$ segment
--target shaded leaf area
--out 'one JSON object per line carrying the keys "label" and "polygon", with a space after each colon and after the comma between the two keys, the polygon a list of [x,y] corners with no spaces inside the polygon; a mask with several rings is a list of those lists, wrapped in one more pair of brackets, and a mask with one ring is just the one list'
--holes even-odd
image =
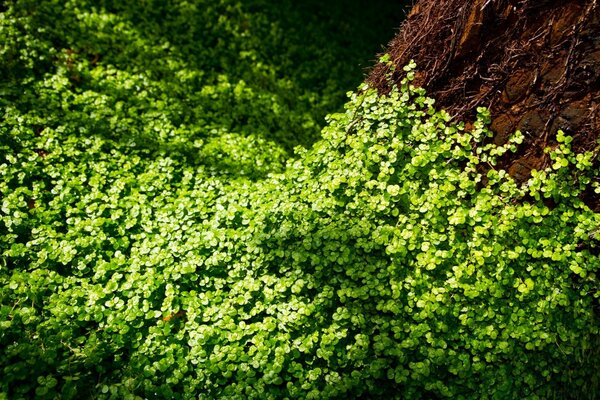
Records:
{"label": "shaded leaf area", "polygon": [[[3,15],[0,72],[0,100],[7,117],[26,118],[18,137],[59,129],[70,135],[100,135],[150,152],[169,153],[210,167],[217,172],[261,176],[272,170],[280,170],[296,145],[309,146],[318,138],[326,113],[343,105],[346,92],[363,79],[364,68],[371,65],[372,57],[391,36],[404,11],[402,5],[381,1],[327,2],[309,1],[305,2],[235,1],[161,1],[125,2],[76,0],[59,5],[53,2],[11,1]],[[378,17],[383,10],[388,17]]]}

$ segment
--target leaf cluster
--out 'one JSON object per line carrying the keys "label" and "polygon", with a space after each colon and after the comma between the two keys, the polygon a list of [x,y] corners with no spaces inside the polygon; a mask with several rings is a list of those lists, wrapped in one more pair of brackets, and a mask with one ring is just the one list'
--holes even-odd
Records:
{"label": "leaf cluster", "polygon": [[[598,284],[600,219],[578,197],[593,184],[599,172],[591,154],[572,155],[569,136],[559,135],[560,145],[550,151],[555,163],[520,186],[494,164],[498,156],[517,149],[522,137],[517,133],[506,146],[485,145],[490,114],[482,108],[471,132],[433,104],[424,91],[411,85],[412,65],[405,67],[406,78],[385,97],[364,85],[351,94],[343,112],[329,115],[320,140],[309,149],[299,148],[294,158],[271,135],[249,135],[226,124],[236,112],[273,116],[277,98],[226,77],[200,83],[203,75],[228,64],[214,58],[192,72],[173,55],[185,47],[158,46],[139,33],[152,15],[116,9],[124,4],[71,2],[68,7],[22,1],[11,3],[2,20],[4,32],[33,23],[47,11],[71,16],[77,29],[105,29],[99,40],[71,55],[65,50],[50,58],[51,43],[32,40],[5,45],[13,76],[2,81],[4,117],[0,126],[0,296],[0,394],[12,398],[213,398],[234,399],[421,398],[492,399],[585,396],[598,390]],[[174,21],[160,37],[189,19],[182,16],[212,17],[208,37],[246,34],[241,21],[217,15],[246,15],[242,5],[181,3],[169,15]],[[232,97],[249,95],[248,111],[238,102],[230,115],[226,111]],[[289,134],[297,132],[280,120],[260,120]],[[121,55],[116,50],[121,40],[135,43]],[[106,61],[94,65],[88,54],[103,53]],[[156,2],[144,12],[160,12],[165,2]],[[139,72],[151,58],[157,71]],[[42,75],[37,68],[45,62],[55,66]],[[72,79],[72,68],[82,76],[82,86]],[[186,85],[173,78],[190,72]],[[221,46],[247,46],[250,41]],[[124,36],[108,34],[118,28]]]}

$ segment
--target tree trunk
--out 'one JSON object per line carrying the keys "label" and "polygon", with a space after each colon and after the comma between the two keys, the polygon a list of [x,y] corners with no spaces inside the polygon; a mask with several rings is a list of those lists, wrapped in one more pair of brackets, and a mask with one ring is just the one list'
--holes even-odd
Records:
{"label": "tree trunk", "polygon": [[[458,120],[472,121],[478,106],[489,107],[492,117],[491,128],[496,144],[503,144],[515,130],[520,130],[526,137],[518,152],[501,160],[499,167],[507,169],[512,177],[521,182],[528,178],[532,169],[541,170],[549,165],[549,157],[542,149],[557,146],[556,133],[559,129],[573,137],[573,149],[577,152],[592,150],[598,155],[598,139],[600,135],[600,7],[595,0],[419,0],[387,50],[396,66],[401,67],[413,59],[417,64],[416,84],[424,87],[439,107],[444,108]],[[388,66],[378,63],[367,80],[382,92],[388,90]],[[600,212],[600,196],[590,191],[583,196],[586,203]]]}

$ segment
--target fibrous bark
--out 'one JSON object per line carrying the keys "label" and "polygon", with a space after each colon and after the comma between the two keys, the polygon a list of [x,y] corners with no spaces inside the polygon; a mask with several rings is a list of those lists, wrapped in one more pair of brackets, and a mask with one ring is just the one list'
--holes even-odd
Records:
{"label": "fibrous bark", "polygon": [[[397,36],[392,40],[387,51],[398,70],[412,59],[417,63],[416,84],[425,88],[438,105],[458,120],[473,121],[478,106],[489,107],[492,117],[491,128],[496,144],[504,144],[515,130],[520,130],[526,137],[518,152],[501,160],[499,167],[504,168],[518,181],[527,180],[532,169],[543,169],[549,165],[549,156],[543,149],[556,147],[556,133],[559,129],[573,137],[573,151],[580,152],[591,150],[598,153],[598,141],[600,134],[600,7],[596,0],[418,0]],[[389,65],[382,63],[375,66],[368,79],[369,83],[384,93],[389,89]],[[585,202],[600,212],[600,197],[593,193],[585,193]],[[400,79],[397,73],[392,78]]]}

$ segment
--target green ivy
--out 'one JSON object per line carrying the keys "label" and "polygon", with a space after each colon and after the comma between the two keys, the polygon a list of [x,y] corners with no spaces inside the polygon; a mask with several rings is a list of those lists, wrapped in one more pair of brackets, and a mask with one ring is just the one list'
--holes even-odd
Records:
{"label": "green ivy", "polygon": [[[600,389],[597,366],[600,324],[598,287],[600,218],[578,196],[593,186],[599,172],[592,153],[573,154],[568,136],[558,133],[558,147],[549,150],[553,165],[519,186],[494,161],[504,153],[517,150],[524,137],[518,131],[505,146],[489,145],[489,111],[480,108],[473,130],[467,131],[410,82],[414,65],[405,67],[406,78],[385,97],[363,84],[351,94],[343,112],[329,115],[320,140],[290,157],[288,140],[311,143],[318,113],[303,118],[310,106],[280,108],[279,84],[291,85],[284,95],[303,105],[303,95],[292,86],[308,77],[278,79],[275,65],[252,63],[258,69],[203,78],[227,67],[239,47],[258,55],[259,37],[241,40],[251,27],[270,27],[280,37],[277,25],[267,24],[270,13],[227,2],[150,2],[147,7],[74,1],[60,7],[50,2],[10,2],[1,19],[5,72],[1,82],[3,115],[0,132],[0,396],[7,398],[184,398],[221,399],[434,398],[479,399],[592,397]],[[236,51],[212,50],[208,59],[193,53],[196,38],[214,46],[233,46]],[[67,34],[42,23],[44,15],[73,22]],[[30,37],[16,34],[31,25],[43,30]],[[262,81],[253,74],[239,82],[236,73],[262,74],[273,80]]]}

